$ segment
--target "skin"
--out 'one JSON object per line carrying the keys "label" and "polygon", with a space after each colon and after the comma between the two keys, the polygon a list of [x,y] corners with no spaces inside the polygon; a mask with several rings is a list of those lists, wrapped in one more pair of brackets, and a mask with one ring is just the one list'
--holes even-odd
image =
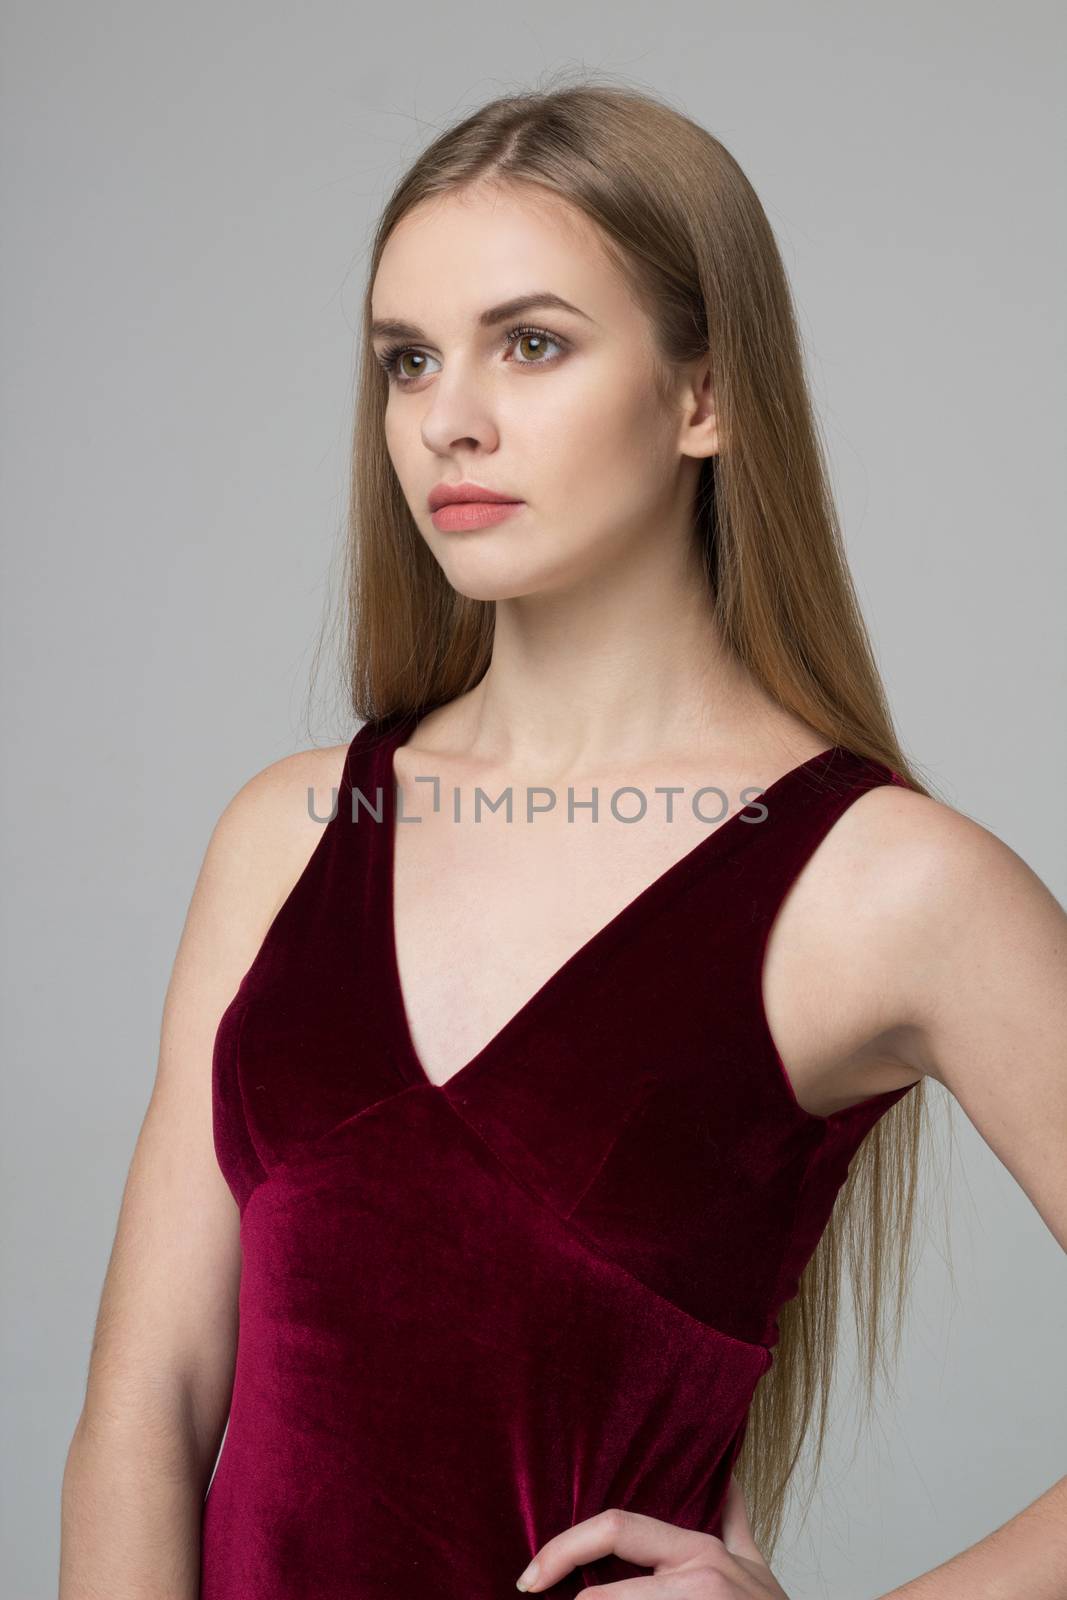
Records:
{"label": "skin", "polygon": [[[426,1074],[441,1083],[464,1064],[583,942],[709,831],[685,803],[666,821],[656,785],[720,786],[732,812],[828,742],[768,699],[725,653],[692,544],[690,506],[701,462],[720,448],[707,363],[680,372],[668,406],[652,390],[650,326],[586,220],[553,198],[487,187],[418,208],[388,241],[372,291],[373,315],[418,325],[410,388],[389,387],[387,446],[418,529],[453,587],[497,606],[493,664],[476,689],[425,717],[395,759],[405,814],[422,822],[396,830],[395,931],[406,1013]],[[347,745],[275,761],[241,788],[216,823],[194,890],[166,998],[156,1079],[127,1180],[90,1363],[87,1394],[64,1474],[60,1596],[197,1596],[200,1509],[225,1426],[234,1369],[240,1254],[237,1209],[213,1156],[210,1057],[218,1020],[322,834],[307,808],[328,815]],[[944,1084],[1067,1250],[1067,915],[1023,860],[987,830],[935,800],[887,785],[854,801],[816,849],[786,897],[768,941],[762,990],[768,1022],[800,1104],[819,1115],[927,1074]],[[731,1481],[721,1540],[613,1506],[557,1534],[536,1551],[535,1593],[608,1552],[652,1569],[652,1575],[603,1587],[614,1596],[747,1600],[784,1594],[752,1539],[740,1488]],[[1067,1477],[987,1538],[883,1600],[1060,1600],[1067,1555]],[[472,534],[437,530],[425,502],[433,484],[469,479],[526,501],[518,517]],[[500,813],[472,826],[467,799],[476,784],[495,797],[510,782],[520,818],[527,785],[549,785],[560,803],[535,826],[510,826]],[[603,802],[597,827],[567,824],[565,800],[637,785],[651,801],[640,827],[612,821]],[[478,313],[511,297],[547,288],[586,313],[530,311],[493,330],[479,327]],[[429,804],[427,774],[463,796],[462,821]],[[564,344],[502,344],[514,323],[534,325]]]}
{"label": "skin", "polygon": [[[545,630],[554,619],[558,631],[579,606],[585,622],[599,621],[599,609],[647,579],[683,589],[691,612],[699,595],[688,513],[702,459],[718,450],[718,438],[710,388],[704,388],[679,453],[680,415],[654,404],[651,387],[653,352],[650,326],[586,221],[553,199],[514,198],[492,190],[430,203],[405,217],[385,247],[372,293],[373,320],[396,314],[430,335],[402,365],[390,387],[384,427],[389,454],[420,531],[453,587],[471,597],[495,601],[509,634],[528,616],[539,619],[537,649],[546,649]],[[425,500],[434,483],[466,478],[528,502],[522,517],[478,535],[437,531]],[[532,308],[488,330],[474,326],[479,311],[545,286],[585,313]],[[534,696],[527,707],[536,719],[506,725],[542,757],[557,722],[552,698]],[[527,340],[502,350],[503,335],[516,324],[544,327],[557,341],[534,351]],[[575,640],[567,633],[568,666],[587,667],[600,657],[605,642],[599,634],[574,661]],[[555,736],[571,744],[594,733],[587,717],[575,730],[573,720]],[[604,751],[618,748],[613,728],[597,725]],[[390,341],[376,335],[372,342],[379,355]],[[494,670],[512,667],[507,657],[494,661]]]}

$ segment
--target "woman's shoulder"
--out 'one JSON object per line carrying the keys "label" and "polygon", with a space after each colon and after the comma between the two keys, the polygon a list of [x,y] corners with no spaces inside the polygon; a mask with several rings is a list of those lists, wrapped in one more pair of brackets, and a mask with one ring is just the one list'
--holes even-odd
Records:
{"label": "woman's shoulder", "polygon": [[933,940],[945,938],[961,917],[975,913],[983,887],[999,884],[1006,893],[1011,882],[1029,874],[1029,868],[1004,841],[965,812],[934,796],[888,780],[861,791],[837,818],[816,851],[806,901],[810,910],[822,909],[820,924],[823,937],[846,944],[860,927],[884,970],[906,965]]}
{"label": "woman's shoulder", "polygon": [[885,782],[868,789],[850,805],[830,832],[830,854],[837,852],[839,867],[862,875],[865,892],[883,902],[918,909],[929,906],[931,890],[936,888],[947,902],[993,866],[1010,872],[1013,861],[1026,868],[1020,857],[993,832],[965,812],[937,797],[895,782]]}
{"label": "woman's shoulder", "polygon": [[895,1086],[882,1057],[911,1072],[920,1069],[915,1044],[928,1017],[944,1006],[946,994],[960,979],[959,964],[984,926],[993,926],[1010,902],[1043,892],[1038,878],[1006,843],[966,813],[932,795],[886,781],[859,794],[828,830],[781,915],[783,961],[793,992],[804,995],[803,1005],[833,1016],[835,1050],[857,1076],[844,1085],[858,1094]]}
{"label": "woman's shoulder", "polygon": [[213,827],[200,876],[213,886],[213,898],[225,902],[228,912],[247,925],[249,942],[253,947],[302,874],[334,809],[350,744],[345,743],[302,750],[274,760],[251,775],[229,799]]}
{"label": "woman's shoulder", "polygon": [[247,843],[300,850],[302,839],[321,825],[319,819],[328,814],[341,784],[349,743],[300,750],[272,761],[245,780],[224,807],[216,827],[233,847]]}

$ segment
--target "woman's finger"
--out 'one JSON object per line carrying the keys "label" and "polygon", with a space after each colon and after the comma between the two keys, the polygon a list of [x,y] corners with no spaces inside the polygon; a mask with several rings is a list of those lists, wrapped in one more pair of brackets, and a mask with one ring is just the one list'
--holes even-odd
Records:
{"label": "woman's finger", "polygon": [[545,1543],[517,1581],[516,1587],[522,1591],[537,1592],[555,1584],[575,1568],[612,1553],[631,1564],[655,1569],[678,1566],[687,1561],[708,1556],[710,1546],[723,1551],[722,1542],[712,1536],[657,1519],[639,1512],[610,1508],[568,1528]]}

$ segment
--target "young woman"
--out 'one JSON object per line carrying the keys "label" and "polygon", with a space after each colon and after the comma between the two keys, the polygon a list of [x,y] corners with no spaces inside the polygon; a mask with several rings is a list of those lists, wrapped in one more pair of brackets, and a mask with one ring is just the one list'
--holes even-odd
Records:
{"label": "young woman", "polygon": [[[711,135],[653,98],[598,84],[499,99],[436,139],[393,193],[373,245],[355,442],[351,542],[351,703],[362,725],[349,743],[279,761],[240,790],[213,833],[168,992],[158,1082],[130,1178],[85,1407],[68,1466],[64,1548],[69,1592],[135,1592],[142,1576],[203,1600],[481,1600],[519,1590],[642,1596],[782,1596],[769,1566],[798,1447],[816,1419],[821,1442],[842,1271],[855,1273],[875,1364],[887,1281],[901,1306],[927,1078],[949,1089],[1067,1247],[1066,916],[1049,891],[1010,848],[928,792],[899,747],[841,550],[781,261],[764,211],[733,158]],[[1067,1479],[1001,1529],[895,1597],[1062,1596]],[[145,1371],[138,1481],[105,1420],[126,1370]]]}

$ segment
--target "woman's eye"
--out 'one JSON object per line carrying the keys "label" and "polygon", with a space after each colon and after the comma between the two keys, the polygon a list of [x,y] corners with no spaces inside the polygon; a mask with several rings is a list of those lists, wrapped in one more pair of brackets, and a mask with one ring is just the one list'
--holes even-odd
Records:
{"label": "woman's eye", "polygon": [[398,352],[393,361],[390,370],[395,371],[398,377],[403,381],[414,381],[425,374],[425,365],[420,368],[417,364],[414,371],[407,371],[400,364],[408,360],[414,363],[422,363],[434,359],[422,352],[410,350]]}
{"label": "woman's eye", "polygon": [[546,344],[555,344],[559,349],[559,341],[549,334],[540,330],[524,330],[517,333],[515,348],[520,349],[524,346],[530,345],[534,346],[532,362],[524,359],[518,364],[547,364],[541,359],[543,354]]}
{"label": "woman's eye", "polygon": [[[502,341],[505,352],[515,349],[520,356],[513,364],[521,366],[547,365],[557,360],[564,347],[562,341],[544,329],[529,327],[511,329]],[[437,359],[424,352],[411,347],[394,347],[383,352],[378,358],[390,381],[398,388],[409,387],[427,374],[427,363]],[[545,355],[547,346],[554,346],[558,355]]]}

